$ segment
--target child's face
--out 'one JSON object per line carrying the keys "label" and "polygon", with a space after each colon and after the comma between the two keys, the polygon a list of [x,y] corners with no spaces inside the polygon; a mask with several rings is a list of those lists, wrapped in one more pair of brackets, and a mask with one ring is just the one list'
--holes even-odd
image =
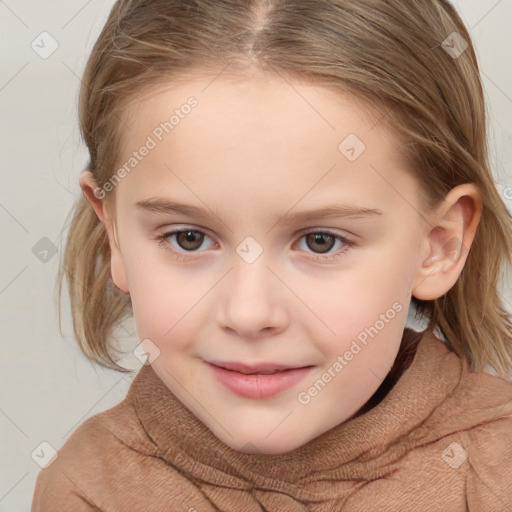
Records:
{"label": "child's face", "polygon": [[[161,352],[151,365],[160,378],[177,397],[226,444],[237,450],[277,453],[293,450],[353,416],[378,388],[394,361],[402,336],[412,291],[420,281],[418,270],[426,255],[424,222],[420,214],[420,190],[397,156],[397,141],[349,98],[318,86],[290,83],[279,77],[260,76],[236,83],[219,77],[160,89],[131,106],[124,112],[123,152],[117,166],[127,164],[128,173],[115,188],[117,229],[122,258],[113,260],[113,273],[118,285],[130,291],[139,338],[150,340]],[[246,375],[213,367],[211,362],[239,363],[251,366],[267,363],[304,369],[268,376]],[[152,201],[181,203],[202,213],[159,212],[136,205]],[[350,206],[381,211],[358,216],[322,215],[329,208]],[[167,237],[168,251],[157,238],[180,228],[192,232]],[[312,210],[319,212],[294,220],[293,215]],[[172,130],[162,125],[174,114]]]}

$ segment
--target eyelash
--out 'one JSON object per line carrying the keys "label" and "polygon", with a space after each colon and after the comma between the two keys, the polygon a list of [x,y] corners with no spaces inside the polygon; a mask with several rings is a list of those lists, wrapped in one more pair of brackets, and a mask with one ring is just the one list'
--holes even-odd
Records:
{"label": "eyelash", "polygon": [[[334,261],[343,256],[353,247],[357,245],[356,243],[341,236],[328,231],[312,230],[302,234],[300,238],[302,238],[310,234],[323,234],[333,236],[337,240],[341,242],[345,245],[345,248],[339,252],[328,256],[324,256],[313,253],[309,253],[312,257],[313,260],[321,262],[329,262]],[[189,253],[178,251],[171,246],[167,240],[169,238],[180,233],[190,231],[208,236],[207,234],[200,230],[188,228],[185,228],[165,233],[156,237],[156,239],[165,252],[170,252],[174,258],[180,261],[188,260],[191,257],[188,255],[199,251],[190,251]]]}

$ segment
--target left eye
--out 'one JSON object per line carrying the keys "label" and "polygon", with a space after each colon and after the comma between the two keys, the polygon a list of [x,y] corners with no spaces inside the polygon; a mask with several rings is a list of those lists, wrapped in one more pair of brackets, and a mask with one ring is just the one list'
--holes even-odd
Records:
{"label": "left eye", "polygon": [[[307,249],[298,247],[306,252],[312,251],[312,255],[317,259],[327,259],[340,256],[355,244],[342,236],[327,232],[319,231],[314,231],[303,234],[299,239],[305,241]],[[158,237],[158,239],[165,250],[173,252],[179,257],[186,257],[186,253],[196,253],[203,244],[206,238],[211,240],[203,231],[192,229],[182,229],[166,233]],[[336,242],[340,242],[342,250],[337,253],[324,256],[322,255],[330,252],[336,244]],[[178,246],[178,249],[170,243],[169,240],[174,239]],[[213,240],[210,248],[218,246]]]}
{"label": "left eye", "polygon": [[180,248],[187,252],[194,252],[201,247],[206,236],[203,232],[195,230],[178,230],[166,234],[161,237],[164,240],[174,237]]}
{"label": "left eye", "polygon": [[335,245],[336,241],[348,243],[349,242],[339,236],[330,233],[316,232],[311,232],[304,235],[300,238],[305,240],[306,247],[312,250],[317,254],[319,253],[321,254],[329,252]]}

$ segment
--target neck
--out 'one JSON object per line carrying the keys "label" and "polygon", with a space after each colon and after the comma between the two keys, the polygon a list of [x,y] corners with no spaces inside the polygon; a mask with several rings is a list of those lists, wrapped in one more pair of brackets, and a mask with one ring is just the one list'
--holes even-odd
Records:
{"label": "neck", "polygon": [[404,332],[397,356],[390,370],[378,388],[366,403],[352,416],[348,419],[353,419],[364,414],[376,406],[385,398],[401,376],[405,372],[412,362],[419,342],[424,334],[423,332],[417,332],[411,329],[406,328]]}

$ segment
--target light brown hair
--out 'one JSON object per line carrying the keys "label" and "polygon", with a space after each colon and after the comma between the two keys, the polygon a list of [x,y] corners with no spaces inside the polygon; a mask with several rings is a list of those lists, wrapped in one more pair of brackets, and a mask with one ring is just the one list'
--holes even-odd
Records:
{"label": "light brown hair", "polygon": [[[90,154],[89,168],[101,188],[115,172],[123,126],[118,115],[126,104],[159,82],[178,80],[195,71],[242,73],[249,69],[270,70],[286,76],[313,81],[360,98],[380,112],[402,138],[401,150],[411,172],[423,190],[425,205],[434,209],[451,189],[463,183],[474,183],[482,194],[483,212],[467,261],[456,284],[438,300],[423,301],[413,298],[419,312],[431,319],[427,331],[439,326],[450,348],[479,372],[491,365],[499,375],[507,379],[511,366],[512,323],[501,298],[499,286],[512,259],[512,219],[497,190],[489,165],[485,104],[479,68],[470,36],[454,7],[444,0],[120,0],[115,4],[86,64],[79,100],[80,131]],[[112,356],[113,328],[131,311],[129,298],[111,285],[110,252],[105,228],[84,196],[79,198],[71,214],[71,223],[58,283],[59,313],[62,281],[66,275],[70,293],[75,337],[85,356],[101,365],[123,371]],[[450,55],[443,43],[455,31],[469,46],[460,56]],[[406,329],[395,368],[410,360],[412,332]]]}

